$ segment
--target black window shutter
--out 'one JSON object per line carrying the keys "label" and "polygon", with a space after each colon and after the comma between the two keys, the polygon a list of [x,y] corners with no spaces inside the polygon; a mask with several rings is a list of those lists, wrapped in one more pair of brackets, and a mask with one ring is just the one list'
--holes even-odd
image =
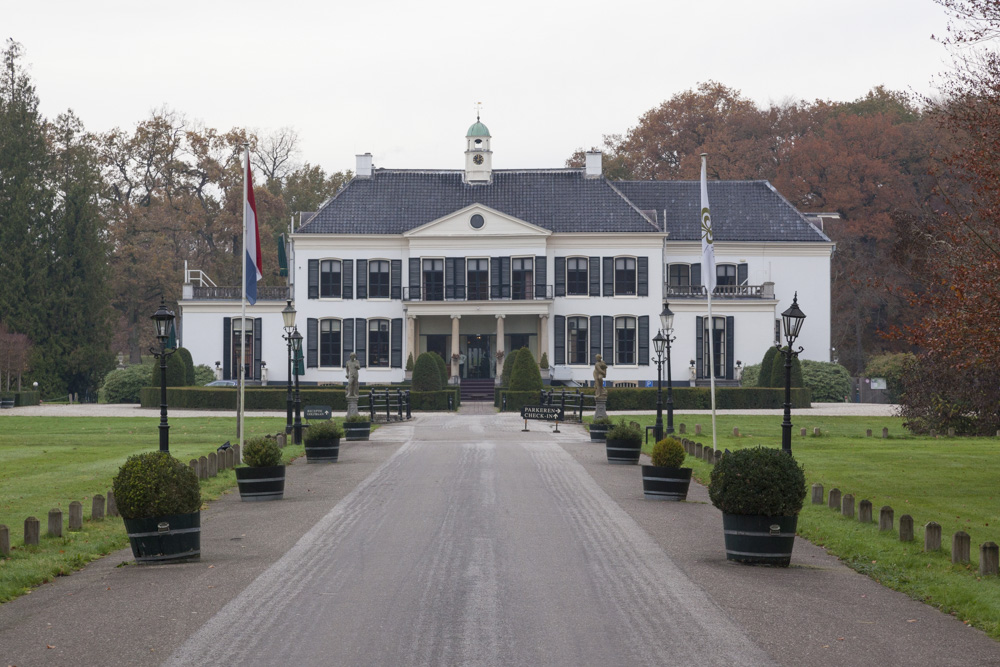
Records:
{"label": "black window shutter", "polygon": [[700,378],[704,377],[704,318],[699,315],[696,319],[696,377]]}
{"label": "black window shutter", "polygon": [[464,300],[467,298],[466,291],[466,260],[463,256],[455,259],[455,298]]}
{"label": "black window shutter", "polygon": [[391,288],[390,299],[401,299],[401,260],[396,259],[390,261],[390,270]]}
{"label": "black window shutter", "polygon": [[560,315],[555,315],[553,320],[554,330],[554,346],[553,365],[565,365],[566,361],[565,356],[565,338],[566,334],[565,321],[565,317]]}
{"label": "black window shutter", "polygon": [[508,300],[511,296],[511,256],[505,256],[500,258],[501,276],[501,297]]}
{"label": "black window shutter", "polygon": [[223,379],[231,379],[231,365],[232,353],[231,349],[232,339],[231,317],[223,317],[223,334],[224,338],[223,343],[223,357],[222,361]]}
{"label": "black window shutter", "polygon": [[311,259],[308,262],[308,299],[319,299],[319,260]]}
{"label": "black window shutter", "polygon": [[341,321],[343,353],[342,365],[346,366],[346,362],[349,358],[350,354],[354,351],[354,329],[351,318],[347,318]]}
{"label": "black window shutter", "polygon": [[367,299],[367,274],[368,268],[366,259],[357,259],[356,295],[357,299]]}
{"label": "black window shutter", "polygon": [[565,296],[566,262],[566,257],[555,257],[555,264],[554,289],[554,297],[561,297]]}
{"label": "black window shutter", "polygon": [[445,282],[445,299],[455,299],[455,264],[456,258],[450,257],[445,259],[445,274],[444,278]]}
{"label": "black window shutter", "polygon": [[357,358],[361,367],[366,367],[367,363],[367,357],[366,353],[368,332],[367,329],[367,320],[364,318],[355,318],[355,342]]}
{"label": "black window shutter", "polygon": [[390,366],[393,368],[402,368],[402,340],[403,318],[393,318],[390,323]]}
{"label": "black window shutter", "polygon": [[602,344],[602,335],[601,316],[591,316],[589,329],[590,341],[590,365],[596,364],[596,355],[601,354]]}
{"label": "black window shutter", "polygon": [[502,291],[501,288],[501,257],[490,257],[491,270],[490,273],[491,290],[490,299],[500,299]]}
{"label": "black window shutter", "polygon": [[637,257],[637,272],[638,296],[648,296],[648,257]]}
{"label": "black window shutter", "polygon": [[702,286],[701,275],[701,264],[697,263],[690,266],[690,280],[691,286]]}
{"label": "black window shutter", "polygon": [[726,316],[726,329],[725,333],[726,337],[725,343],[726,349],[726,379],[735,379],[734,346],[735,339],[734,334],[734,324],[735,318],[732,316]]}
{"label": "black window shutter", "polygon": [[342,278],[343,288],[342,299],[354,299],[353,278],[354,264],[353,260],[343,260],[342,265]]}
{"label": "black window shutter", "polygon": [[737,265],[737,285],[746,285],[748,281],[748,265],[745,263],[741,263]]}
{"label": "black window shutter", "polygon": [[614,328],[614,317],[608,316],[603,316],[603,359],[609,366],[614,364],[614,349],[615,345]]}
{"label": "black window shutter", "polygon": [[314,318],[307,318],[306,337],[306,367],[311,368],[318,367],[318,352],[319,342],[318,319]]}
{"label": "black window shutter", "polygon": [[614,257],[603,257],[603,296],[614,296]]}
{"label": "black window shutter", "polygon": [[589,296],[593,297],[597,296],[601,296],[601,284],[600,280],[601,276],[601,257],[589,257]]}
{"label": "black window shutter", "polygon": [[535,297],[543,300],[546,296],[547,268],[547,256],[536,256],[535,261]]}
{"label": "black window shutter", "polygon": [[253,379],[257,380],[261,379],[262,323],[262,318],[253,318],[253,344],[254,348],[253,365]]}
{"label": "black window shutter", "polygon": [[644,366],[649,366],[649,344],[650,340],[649,333],[649,317],[644,315],[638,318],[637,337],[638,335],[638,364]]}
{"label": "black window shutter", "polygon": [[409,258],[409,300],[420,300],[421,289],[420,288],[421,283],[420,276],[420,258]]}

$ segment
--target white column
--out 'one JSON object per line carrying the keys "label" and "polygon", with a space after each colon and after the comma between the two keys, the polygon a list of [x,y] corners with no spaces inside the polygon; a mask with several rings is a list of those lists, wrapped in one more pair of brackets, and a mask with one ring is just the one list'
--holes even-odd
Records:
{"label": "white column", "polygon": [[416,317],[408,315],[406,319],[406,347],[408,355],[412,355],[415,363],[417,356],[418,356],[416,344]]}
{"label": "white column", "polygon": [[[543,315],[539,315],[539,351],[538,355],[540,360],[543,353],[547,354],[549,346],[548,339],[548,314]],[[551,358],[549,358],[549,363],[551,367]]]}
{"label": "white column", "polygon": [[461,381],[458,376],[459,370],[459,363],[455,360],[455,356],[459,354],[459,341],[460,321],[461,315],[452,315],[452,333],[451,350],[452,358],[450,361],[451,375],[450,384],[457,384]]}
{"label": "white column", "polygon": [[[497,323],[496,332],[497,348],[496,352],[504,351],[504,321],[505,315],[501,314],[496,314]],[[496,369],[495,378],[496,384],[500,385],[502,381],[502,363],[498,360]]]}

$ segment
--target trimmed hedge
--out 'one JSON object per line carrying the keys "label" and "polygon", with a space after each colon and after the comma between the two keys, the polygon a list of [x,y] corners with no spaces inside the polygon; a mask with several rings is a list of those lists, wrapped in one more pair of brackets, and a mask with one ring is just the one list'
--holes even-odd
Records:
{"label": "trimmed hedge", "polygon": [[453,395],[453,409],[457,409],[459,404],[460,396],[460,391],[453,389],[446,389],[438,391],[419,392],[411,391],[410,397],[411,401],[411,410],[416,411],[448,411],[448,395]]}
{"label": "trimmed hedge", "polygon": [[[716,409],[782,409],[784,404],[784,389],[749,387],[717,387],[716,392]],[[608,389],[607,410],[655,410],[657,389],[653,388],[619,388]],[[672,392],[675,411],[700,409],[711,409],[710,388],[675,387]],[[512,392],[499,387],[495,392],[495,406],[501,407],[503,394],[507,394],[507,411],[519,411],[522,405],[538,405],[539,392]],[[793,408],[799,409],[811,407],[811,391],[807,388],[792,388],[791,395]],[[553,405],[557,403],[559,395],[557,388],[553,388]],[[526,402],[514,395],[530,394],[530,401]],[[582,394],[593,395],[593,388],[581,389]]]}
{"label": "trimmed hedge", "polygon": [[4,400],[9,400],[13,399],[15,407],[37,405],[39,405],[40,399],[40,392],[34,391],[28,391],[12,392],[0,392],[0,397]]}
{"label": "trimmed hedge", "polygon": [[[167,387],[167,403],[169,408],[237,410],[238,388],[219,387]],[[245,410],[286,410],[287,388],[254,387],[245,388]],[[329,405],[333,411],[343,411],[348,408],[344,389],[322,388],[300,389],[300,400],[302,405]],[[411,392],[411,410],[447,410],[447,393],[454,394],[453,403],[456,409],[460,403],[460,389],[456,387],[438,392]],[[141,391],[141,406],[148,408],[159,407],[160,387],[144,387]],[[364,386],[362,391],[373,389],[398,389],[400,385]],[[444,395],[442,407],[431,407],[439,404],[439,399],[417,396],[439,394]]]}

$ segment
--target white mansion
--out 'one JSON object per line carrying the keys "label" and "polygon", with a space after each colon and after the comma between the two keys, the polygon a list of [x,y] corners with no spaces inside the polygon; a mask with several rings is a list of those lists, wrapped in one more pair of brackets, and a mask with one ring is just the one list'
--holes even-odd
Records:
{"label": "white mansion", "polygon": [[651,344],[665,299],[676,316],[671,368],[675,384],[689,382],[691,360],[699,382],[708,382],[708,336],[714,336],[716,377],[733,380],[738,362],[756,364],[776,338],[781,312],[790,305],[795,291],[807,319],[797,344],[804,346],[803,359],[830,359],[830,260],[835,244],[766,181],[709,182],[708,189],[714,227],[718,286],[713,296],[713,322],[709,322],[701,273],[699,182],[666,181],[611,182],[602,177],[600,153],[588,153],[584,169],[493,170],[490,131],[477,119],[466,135],[464,170],[403,170],[374,168],[371,154],[358,155],[355,177],[315,213],[305,213],[289,238],[289,287],[261,288],[257,305],[249,306],[246,332],[240,325],[239,289],[194,284],[188,271],[181,304],[181,341],[197,363],[220,364],[224,377],[237,377],[241,333],[245,336],[248,377],[260,379],[263,364],[272,383],[288,379],[281,311],[292,298],[305,356],[304,384],[343,384],[345,364],[353,351],[361,362],[361,383],[403,382],[407,356],[435,350],[452,363],[452,375],[465,380],[496,378],[498,353],[529,347],[537,359],[546,352],[553,381],[589,382],[597,353],[608,363],[608,382],[655,382],[658,373]]}

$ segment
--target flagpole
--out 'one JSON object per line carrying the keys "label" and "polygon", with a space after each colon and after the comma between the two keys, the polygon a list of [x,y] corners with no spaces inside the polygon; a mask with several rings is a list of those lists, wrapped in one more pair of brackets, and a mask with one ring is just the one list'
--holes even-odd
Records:
{"label": "flagpole", "polygon": [[244,148],[245,161],[243,165],[243,205],[242,230],[243,246],[240,254],[242,267],[241,326],[239,386],[238,417],[238,430],[241,464],[242,462],[244,438],[244,400],[246,356],[245,351],[246,336],[245,327],[246,322],[247,258],[247,214],[246,207],[248,186],[247,177],[249,166],[249,145],[245,143]]}
{"label": "flagpole", "polygon": [[703,283],[705,284],[707,295],[708,319],[710,392],[711,397],[713,450],[717,450],[716,407],[714,353],[714,320],[712,312],[712,295],[716,282],[716,275],[714,251],[714,233],[711,219],[707,188],[707,153],[701,153],[701,177],[700,181],[701,193],[702,260]]}
{"label": "flagpole", "polygon": [[710,387],[712,418],[712,427],[713,451],[717,450],[716,410],[716,400],[714,366],[714,321],[712,313],[712,291],[708,291],[708,302],[709,340],[709,353]]}

